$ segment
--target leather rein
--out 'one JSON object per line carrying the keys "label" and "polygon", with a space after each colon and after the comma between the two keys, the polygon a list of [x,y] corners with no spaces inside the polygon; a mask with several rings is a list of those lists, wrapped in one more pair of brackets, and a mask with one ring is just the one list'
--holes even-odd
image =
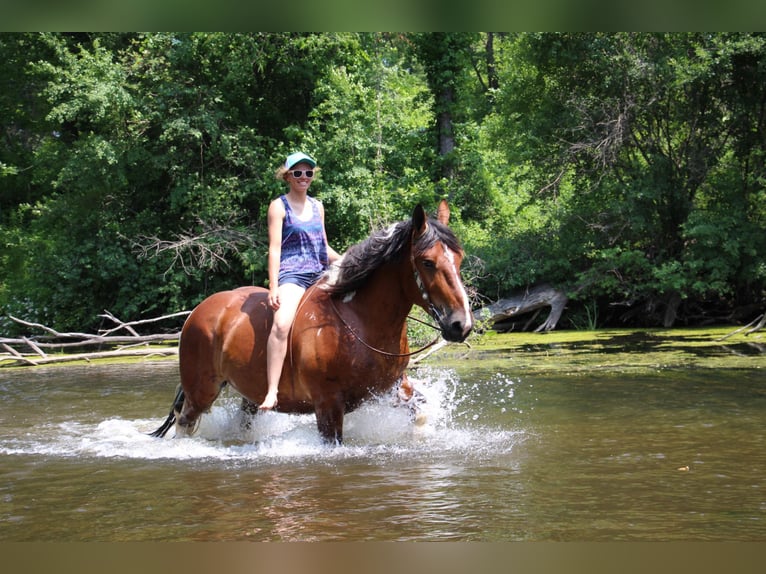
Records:
{"label": "leather rein", "polygon": [[[328,299],[333,310],[343,324],[354,336],[357,340],[370,350],[374,352],[388,357],[401,358],[412,356],[422,352],[436,344],[440,338],[440,334],[429,343],[417,350],[406,353],[391,353],[378,348],[365,341],[354,328],[350,326],[340,313],[331,295]],[[438,319],[439,313],[435,306],[430,302],[430,298],[414,263],[414,258],[411,257],[415,280],[424,301],[428,303],[428,311],[430,315]],[[440,330],[436,326],[416,318],[408,314],[408,318],[430,327],[436,330]],[[301,305],[310,297],[311,293],[308,293]],[[312,291],[317,288],[316,284],[309,287]],[[292,337],[292,328],[290,335]]]}
{"label": "leather rein", "polygon": [[[440,336],[438,336],[428,344],[414,351],[406,353],[391,353],[378,348],[368,343],[347,323],[338,310],[332,297],[329,297],[330,304],[336,314],[343,324],[354,336],[359,342],[372,351],[385,356],[398,358],[409,357],[419,353],[429,348],[438,342]],[[438,330],[438,328],[430,324],[410,316],[407,317]]]}

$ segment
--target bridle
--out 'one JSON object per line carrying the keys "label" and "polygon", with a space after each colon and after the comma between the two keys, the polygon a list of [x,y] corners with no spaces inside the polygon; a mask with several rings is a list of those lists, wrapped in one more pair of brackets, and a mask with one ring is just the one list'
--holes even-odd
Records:
{"label": "bridle", "polygon": [[[362,337],[345,319],[341,314],[335,303],[333,296],[327,297],[334,312],[343,324],[361,344],[370,350],[381,355],[389,357],[400,358],[409,357],[422,352],[436,344],[440,338],[439,334],[431,342],[416,350],[406,353],[391,353],[378,348],[365,341]],[[438,322],[441,322],[441,313],[435,305],[431,302],[429,294],[422,279],[415,263],[414,254],[410,258],[413,270],[414,279],[423,300],[427,305],[427,313]],[[314,284],[310,288],[296,312],[296,318],[300,308],[311,296],[318,285]],[[439,328],[429,323],[408,315],[408,318],[415,321],[439,331]],[[290,341],[292,338],[292,326],[290,332]],[[292,349],[292,344],[289,344],[287,348]],[[292,351],[290,359],[292,365]]]}
{"label": "bridle", "polygon": [[[442,314],[435,305],[431,302],[429,292],[425,289],[425,285],[415,264],[415,259],[413,254],[410,258],[413,270],[415,282],[420,292],[422,299],[427,305],[427,313],[439,323],[441,323]],[[422,321],[418,321],[424,324],[431,326],[438,330],[438,328]]]}
{"label": "bridle", "polygon": [[[378,348],[370,344],[362,338],[356,330],[348,324],[339,311],[332,296],[328,298],[333,310],[343,324],[354,336],[360,343],[370,350],[384,356],[399,358],[409,357],[422,352],[436,344],[441,336],[437,335],[431,342],[416,350],[406,353],[391,353]],[[414,279],[423,300],[427,304],[428,314],[439,322],[441,314],[435,305],[431,302],[430,297],[424,283],[416,266],[414,257],[412,254],[410,258],[414,275]],[[439,328],[429,323],[408,315],[408,318],[430,327],[439,331]]]}

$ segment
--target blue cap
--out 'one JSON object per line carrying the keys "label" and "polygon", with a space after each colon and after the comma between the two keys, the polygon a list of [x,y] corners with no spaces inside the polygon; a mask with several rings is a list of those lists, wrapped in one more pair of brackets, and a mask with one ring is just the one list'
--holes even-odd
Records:
{"label": "blue cap", "polygon": [[316,167],[316,161],[309,156],[301,152],[297,152],[291,154],[288,156],[284,165],[286,169],[291,169],[295,165],[302,162],[308,163],[312,167]]}

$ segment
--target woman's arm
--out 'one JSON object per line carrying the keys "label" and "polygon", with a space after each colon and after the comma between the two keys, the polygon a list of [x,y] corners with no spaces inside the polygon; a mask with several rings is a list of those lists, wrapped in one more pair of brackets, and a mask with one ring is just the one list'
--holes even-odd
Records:
{"label": "woman's arm", "polygon": [[275,310],[279,307],[278,286],[278,281],[281,258],[282,226],[286,213],[281,199],[277,198],[270,203],[267,216],[268,226],[268,234],[269,244],[268,251],[269,305]]}

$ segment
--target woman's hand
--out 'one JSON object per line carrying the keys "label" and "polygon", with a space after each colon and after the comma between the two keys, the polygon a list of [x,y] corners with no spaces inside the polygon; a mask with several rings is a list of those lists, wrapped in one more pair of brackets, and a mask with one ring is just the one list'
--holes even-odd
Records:
{"label": "woman's hand", "polygon": [[278,289],[270,289],[269,292],[267,301],[269,306],[275,311],[279,309],[280,305]]}

